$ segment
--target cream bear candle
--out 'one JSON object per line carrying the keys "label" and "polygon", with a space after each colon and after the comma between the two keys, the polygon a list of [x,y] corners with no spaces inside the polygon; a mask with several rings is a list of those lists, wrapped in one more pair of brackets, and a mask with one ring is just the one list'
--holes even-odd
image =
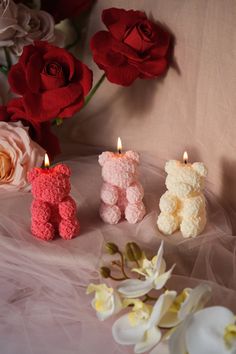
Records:
{"label": "cream bear candle", "polygon": [[[32,216],[31,223],[31,229],[32,233],[36,238],[48,241],[53,239],[56,234],[58,234],[64,239],[71,239],[79,233],[79,223],[76,214],[76,203],[69,194],[71,189],[70,182],[70,177],[71,173],[69,167],[64,164],[59,164],[54,167],[41,169],[42,168],[33,168],[28,174],[28,179],[32,186],[32,192],[34,199],[31,206],[31,212]],[[47,154],[45,157],[45,166],[46,164]]]}
{"label": "cream bear candle", "polygon": [[121,141],[117,140],[120,144],[118,147],[118,153],[108,152],[103,152],[99,157],[99,163],[102,168],[102,177],[104,182],[101,191],[101,198],[100,215],[104,222],[111,224],[115,224],[119,222],[123,216],[129,223],[136,223],[142,220],[145,214],[145,207],[142,201],[144,194],[142,186],[138,180],[137,173],[137,169],[139,162],[139,157],[138,153],[131,151],[127,151],[126,153],[122,153]]}
{"label": "cream bear candle", "polygon": [[185,238],[191,237],[195,237],[203,231],[206,224],[206,216],[205,199],[202,191],[204,187],[205,178],[207,175],[207,170],[203,163],[197,162],[191,164],[187,162],[187,156],[186,156],[183,163],[175,160],[171,160],[166,163],[165,170],[167,174],[166,183],[167,191],[162,196],[159,204],[161,212],[158,218],[157,223],[159,230],[166,235],[170,235],[179,229]]}

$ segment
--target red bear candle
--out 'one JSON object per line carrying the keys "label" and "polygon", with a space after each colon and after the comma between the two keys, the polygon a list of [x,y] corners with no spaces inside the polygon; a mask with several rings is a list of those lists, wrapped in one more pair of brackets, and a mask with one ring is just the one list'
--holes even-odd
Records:
{"label": "red bear candle", "polygon": [[32,192],[34,199],[32,203],[31,210],[32,217],[31,222],[31,230],[33,235],[37,238],[48,241],[53,239],[56,234],[58,234],[64,239],[71,239],[79,233],[79,222],[76,215],[76,204],[72,197],[69,195],[71,187],[70,182],[70,177],[71,173],[69,167],[64,164],[59,164],[49,169],[49,161],[46,153],[45,158],[45,167],[48,166],[47,168],[33,168],[28,174],[28,180],[32,186]]}

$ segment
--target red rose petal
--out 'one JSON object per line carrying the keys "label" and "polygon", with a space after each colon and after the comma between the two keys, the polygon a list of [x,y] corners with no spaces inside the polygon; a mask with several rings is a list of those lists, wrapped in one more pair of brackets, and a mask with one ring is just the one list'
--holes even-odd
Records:
{"label": "red rose petal", "polygon": [[161,58],[156,60],[151,61],[153,60],[146,61],[142,63],[138,63],[136,67],[140,72],[140,77],[143,78],[151,78],[160,76],[160,75],[164,74],[167,69],[168,66],[167,61],[165,58]]}
{"label": "red rose petal", "polygon": [[139,11],[135,11],[131,10],[127,11],[123,9],[114,8],[110,8],[103,11],[102,16],[102,20],[109,30],[114,38],[121,41],[122,40],[124,35],[128,28],[135,25],[138,21],[142,19],[146,19],[146,17],[145,13]]}
{"label": "red rose petal", "polygon": [[104,68],[108,80],[113,83],[124,86],[130,86],[137,78],[139,74],[139,71],[135,67],[128,65],[124,65],[126,66]]}
{"label": "red rose petal", "polygon": [[[67,81],[71,81],[74,75],[75,69],[75,63],[77,60],[72,54],[61,48],[53,47],[51,50],[46,53],[45,54],[43,58],[45,62],[49,63],[51,62],[55,62],[64,67],[65,71],[68,71],[67,74]],[[63,73],[66,74],[65,72]]]}
{"label": "red rose petal", "polygon": [[39,56],[37,52],[35,52],[29,59],[28,63],[26,67],[26,78],[29,89],[34,93],[36,93],[40,92],[41,81],[41,77],[40,74],[42,70],[43,66],[42,58]]}
{"label": "red rose petal", "polygon": [[83,93],[85,97],[89,92],[92,86],[93,80],[93,74],[91,70],[85,65],[82,63],[79,64],[81,73],[80,80],[80,84],[82,87],[83,89]]}
{"label": "red rose petal", "polygon": [[26,92],[27,88],[27,83],[25,78],[25,74],[23,69],[20,63],[16,63],[18,64],[12,66],[9,72],[8,77],[8,81],[10,85],[12,91],[17,94],[22,95]]}
{"label": "red rose petal", "polygon": [[7,110],[7,106],[1,105],[0,106],[0,121],[9,121],[9,117],[10,118],[8,113]]}
{"label": "red rose petal", "polygon": [[47,75],[43,73],[41,73],[41,86],[45,91],[59,88],[64,86],[65,84],[65,82],[64,77],[56,77]]}
{"label": "red rose petal", "polygon": [[78,99],[78,100],[73,103],[74,104],[63,109],[60,113],[60,117],[66,118],[70,118],[71,117],[76,113],[83,107],[84,103],[84,99],[82,95]]}
{"label": "red rose petal", "polygon": [[73,105],[82,94],[82,88],[80,83],[72,83],[65,87],[59,88],[54,90],[46,91],[40,95],[41,94],[33,94],[29,91],[24,97],[24,102],[26,109],[27,114],[30,116],[33,121],[37,121],[42,122],[60,116],[63,118],[59,113],[66,107]]}

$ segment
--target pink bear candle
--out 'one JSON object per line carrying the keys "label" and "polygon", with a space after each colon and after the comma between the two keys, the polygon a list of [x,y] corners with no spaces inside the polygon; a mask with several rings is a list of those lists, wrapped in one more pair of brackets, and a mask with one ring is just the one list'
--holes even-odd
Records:
{"label": "pink bear candle", "polygon": [[[69,194],[71,189],[70,178],[71,173],[69,167],[64,164],[59,164],[54,167],[41,169],[42,168],[33,168],[28,174],[28,179],[32,186],[32,192],[34,199],[31,206],[31,212],[32,216],[31,223],[31,230],[33,235],[37,238],[48,241],[53,239],[56,234],[58,234],[64,239],[71,239],[79,233],[79,223],[76,214],[76,203]],[[47,154],[45,157],[45,167],[46,165],[46,159],[48,159]]]}
{"label": "pink bear candle", "polygon": [[137,172],[137,167],[139,163],[139,157],[138,153],[131,151],[124,153],[121,152],[121,142],[119,137],[118,142],[120,142],[120,146],[118,145],[118,153],[108,152],[103,152],[99,157],[99,163],[102,168],[102,177],[104,182],[101,191],[101,198],[100,215],[103,221],[110,224],[115,224],[119,222],[123,216],[130,223],[136,223],[142,220],[146,212],[145,207],[142,201],[144,194],[142,186],[138,181]]}

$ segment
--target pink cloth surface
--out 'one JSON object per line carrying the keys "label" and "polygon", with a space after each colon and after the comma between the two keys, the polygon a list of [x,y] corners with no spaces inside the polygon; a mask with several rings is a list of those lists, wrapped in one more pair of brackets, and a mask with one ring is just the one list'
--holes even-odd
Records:
{"label": "pink cloth surface", "polygon": [[102,262],[103,248],[106,241],[116,242],[121,248],[129,241],[138,242],[150,256],[155,254],[163,238],[164,242],[164,256],[168,267],[176,262],[174,273],[167,287],[179,290],[185,287],[192,287],[205,280],[211,284],[213,289],[212,304],[224,305],[236,312],[235,298],[236,294],[236,238],[232,235],[231,228],[227,215],[208,188],[206,192],[208,215],[208,226],[202,235],[194,239],[183,239],[179,232],[167,238],[159,233],[156,223],[159,199],[165,189],[164,183],[165,177],[164,171],[157,168],[146,155],[141,155],[140,180],[144,186],[147,214],[139,224],[131,225],[124,221],[116,225],[103,224],[98,215],[100,200],[100,190],[102,183],[100,166],[97,161],[97,156],[81,157],[66,162],[72,169],[72,189],[71,194],[78,204],[79,208],[78,215],[81,222],[81,235],[75,239],[68,241],[58,238],[51,242],[43,242],[33,238],[30,232],[30,206],[32,197],[30,193],[0,192],[0,322],[0,352],[4,354],[101,354],[105,352],[110,354],[129,353],[133,352],[131,347],[124,347],[115,343],[110,330],[114,318],[100,323],[90,305],[91,297],[85,294],[87,285],[91,282],[99,283],[101,279],[98,270]]}
{"label": "pink cloth surface", "polygon": [[131,86],[126,88],[113,84],[105,80],[87,107],[72,120],[68,120],[58,129],[66,142],[70,142],[69,152],[80,153],[78,143],[94,146],[106,146],[105,150],[114,149],[118,135],[120,136],[126,149],[145,152],[155,157],[157,166],[161,168],[164,161],[171,159],[181,159],[185,149],[189,152],[190,161],[203,161],[209,169],[208,179],[212,184],[211,189],[228,211],[236,234],[236,187],[235,183],[236,169],[236,101],[235,97],[236,85],[236,33],[235,29],[236,9],[236,0],[229,0],[99,0],[93,9],[87,34],[87,43],[82,59],[94,71],[94,84],[103,73],[92,60],[89,48],[89,41],[92,35],[98,31],[106,29],[101,20],[101,13],[105,8],[116,7],[145,11],[148,16],[165,24],[173,33],[176,39],[174,54],[179,70],[171,68],[162,80],[138,80]]}

